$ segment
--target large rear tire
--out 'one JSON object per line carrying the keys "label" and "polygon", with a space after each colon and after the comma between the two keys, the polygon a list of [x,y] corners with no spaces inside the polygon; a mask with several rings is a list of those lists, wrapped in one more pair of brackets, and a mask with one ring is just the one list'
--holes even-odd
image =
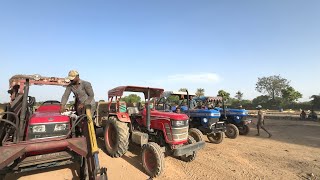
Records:
{"label": "large rear tire", "polygon": [[243,125],[242,128],[239,128],[239,134],[242,135],[247,135],[250,131],[250,127],[247,125]]}
{"label": "large rear tire", "polygon": [[157,144],[153,142],[150,142],[142,146],[142,163],[143,167],[148,175],[152,178],[159,176],[163,171],[164,167],[164,154],[161,150],[160,146]]}
{"label": "large rear tire", "polygon": [[233,124],[227,124],[226,126],[226,130],[225,134],[228,138],[233,139],[237,138],[239,135],[239,129]]}
{"label": "large rear tire", "polygon": [[190,130],[189,128],[189,134],[192,138],[193,136],[193,138],[196,142],[203,141],[202,134],[203,133],[199,130],[195,128],[191,128]]}
{"label": "large rear tire", "polygon": [[105,145],[107,152],[108,155],[112,157],[120,157],[128,151],[129,143],[129,128],[127,124],[128,123],[121,122],[115,117],[111,116],[107,121],[105,126],[104,137]]}
{"label": "large rear tire", "polygon": [[[195,160],[197,152],[195,151],[190,155],[184,155],[180,157],[181,159],[182,160],[186,162],[190,162],[194,160]],[[189,135],[188,138],[188,140],[186,144],[184,145],[192,144],[196,143],[196,141],[193,137]]]}
{"label": "large rear tire", "polygon": [[224,135],[223,135],[224,133],[216,133],[214,134],[208,134],[207,137],[211,143],[218,144],[219,144],[223,141],[224,137]]}

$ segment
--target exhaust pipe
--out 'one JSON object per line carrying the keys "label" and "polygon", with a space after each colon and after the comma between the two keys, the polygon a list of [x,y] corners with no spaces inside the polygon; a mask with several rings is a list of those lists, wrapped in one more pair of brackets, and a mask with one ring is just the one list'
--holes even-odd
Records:
{"label": "exhaust pipe", "polygon": [[151,122],[150,107],[150,88],[148,88],[147,98],[148,100],[146,108],[147,119],[146,123],[147,129],[149,132],[151,131],[150,126]]}

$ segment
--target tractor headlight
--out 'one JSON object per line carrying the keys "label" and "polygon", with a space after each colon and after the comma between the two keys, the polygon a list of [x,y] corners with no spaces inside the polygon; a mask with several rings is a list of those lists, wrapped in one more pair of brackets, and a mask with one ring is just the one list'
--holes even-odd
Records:
{"label": "tractor headlight", "polygon": [[184,126],[188,125],[188,120],[184,120],[186,121],[171,121],[172,125],[173,126],[177,126],[175,127],[180,126]]}
{"label": "tractor headlight", "polygon": [[208,119],[207,118],[203,118],[203,122],[206,123],[208,122]]}
{"label": "tractor headlight", "polygon": [[32,127],[32,131],[33,133],[37,133],[46,132],[46,130],[45,125],[36,125]]}
{"label": "tractor headlight", "polygon": [[55,131],[63,131],[67,129],[67,124],[56,124],[54,130]]}
{"label": "tractor headlight", "polygon": [[236,119],[239,120],[241,118],[238,116],[236,116]]}

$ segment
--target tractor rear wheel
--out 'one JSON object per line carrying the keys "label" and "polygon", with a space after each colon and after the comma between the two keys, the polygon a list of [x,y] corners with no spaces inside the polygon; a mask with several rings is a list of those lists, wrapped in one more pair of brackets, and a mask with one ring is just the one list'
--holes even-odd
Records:
{"label": "tractor rear wheel", "polygon": [[127,152],[129,145],[129,128],[127,124],[128,123],[121,122],[115,117],[111,116],[107,121],[105,126],[104,139],[107,152],[108,155],[112,157],[120,157]]}
{"label": "tractor rear wheel", "polygon": [[211,143],[219,144],[223,141],[224,137],[223,134],[225,133],[214,133],[216,134],[211,133],[213,134],[208,134],[207,137]]}
{"label": "tractor rear wheel", "polygon": [[[191,155],[184,155],[180,157],[181,159],[182,160],[186,162],[190,162],[194,160],[195,160],[197,152],[195,151],[193,151]],[[196,143],[197,142],[193,137],[189,135],[188,138],[187,144],[186,142],[185,145],[192,144]]]}
{"label": "tractor rear wheel", "polygon": [[225,134],[228,138],[233,139],[237,138],[239,134],[239,129],[233,124],[227,124],[226,129],[226,130]]}
{"label": "tractor rear wheel", "polygon": [[164,154],[161,149],[161,148],[158,144],[153,142],[150,142],[142,146],[142,163],[143,167],[148,175],[152,178],[159,176],[162,172],[164,168]]}
{"label": "tractor rear wheel", "polygon": [[248,125],[244,125],[240,128],[239,129],[239,134],[242,135],[247,135],[250,131],[250,129]]}
{"label": "tractor rear wheel", "polygon": [[192,138],[193,136],[193,138],[196,142],[203,141],[202,134],[203,133],[199,130],[195,128],[191,128],[190,130],[189,128],[189,134]]}

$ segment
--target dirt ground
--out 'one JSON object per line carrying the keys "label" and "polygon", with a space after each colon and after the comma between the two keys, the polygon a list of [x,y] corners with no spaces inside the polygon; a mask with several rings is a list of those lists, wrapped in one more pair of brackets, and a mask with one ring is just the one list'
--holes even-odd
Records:
{"label": "dirt ground", "polygon": [[[265,127],[270,130],[273,135],[271,139],[267,138],[267,134],[263,132],[260,137],[255,136],[256,130],[252,124],[251,131],[248,136],[241,136],[236,139],[226,139],[219,145],[207,143],[204,149],[198,152],[196,160],[190,163],[186,163],[172,157],[166,157],[165,162],[165,171],[157,180],[175,179],[245,179],[320,179],[320,122],[302,121],[276,120],[268,120]],[[101,165],[107,167],[109,179],[123,180],[127,179],[134,180],[139,180],[148,179],[148,176],[143,172],[139,148],[133,146],[130,151],[121,158],[110,158],[101,149],[99,155]],[[37,180],[60,180],[78,179],[73,166],[69,167],[55,168],[54,171],[41,171],[29,173],[23,173],[16,175],[8,175],[6,179]]]}

